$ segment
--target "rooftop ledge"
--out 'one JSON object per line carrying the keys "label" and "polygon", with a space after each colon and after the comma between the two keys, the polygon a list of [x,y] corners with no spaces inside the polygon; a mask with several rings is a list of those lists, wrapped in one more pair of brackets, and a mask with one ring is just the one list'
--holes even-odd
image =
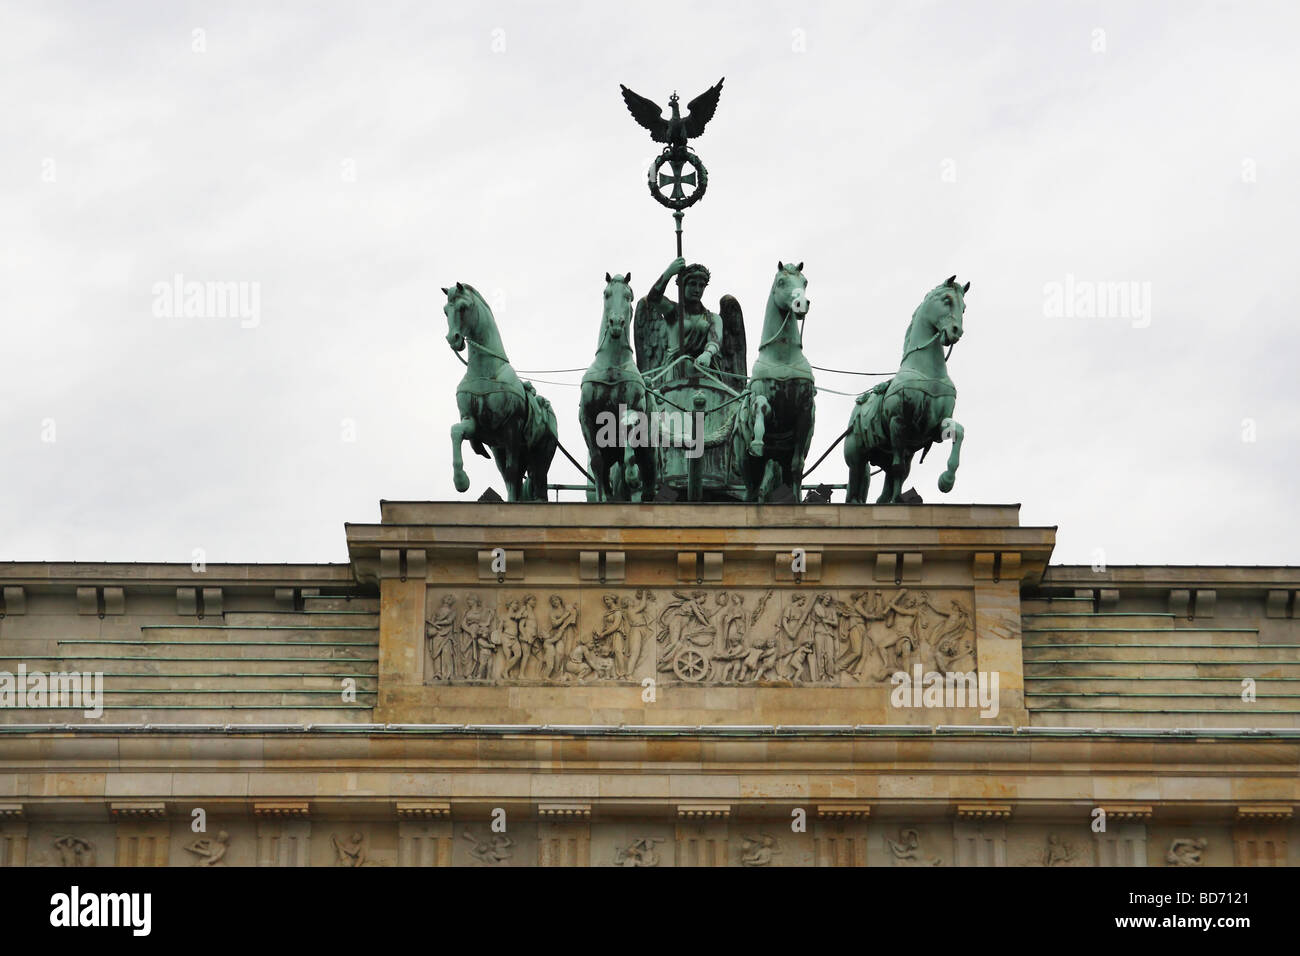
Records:
{"label": "rooftop ledge", "polygon": [[382,525],[491,526],[602,528],[678,527],[683,528],[733,527],[832,527],[857,528],[910,526],[924,528],[981,527],[1018,528],[1020,504],[941,504],[895,505],[797,504],[775,505],[698,502],[648,503],[538,502],[492,503],[445,501],[380,501]]}
{"label": "rooftop ledge", "polygon": [[599,736],[622,737],[666,736],[689,737],[914,737],[1086,738],[1215,739],[1300,739],[1300,728],[1094,728],[956,725],[592,725],[529,724],[346,724],[332,723],[284,724],[78,724],[0,724],[0,736],[28,734],[119,735],[134,734],[173,735],[344,734],[449,736]]}

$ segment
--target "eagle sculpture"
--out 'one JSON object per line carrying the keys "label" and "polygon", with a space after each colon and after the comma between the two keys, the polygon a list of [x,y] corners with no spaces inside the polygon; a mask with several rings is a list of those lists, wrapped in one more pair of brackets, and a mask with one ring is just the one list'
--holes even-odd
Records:
{"label": "eagle sculpture", "polygon": [[724,77],[717,84],[687,103],[687,116],[681,117],[678,105],[679,99],[675,91],[670,98],[671,118],[665,120],[662,107],[643,97],[621,84],[622,95],[633,118],[650,133],[655,142],[665,143],[673,152],[685,152],[688,139],[699,137],[714,114],[719,100]]}

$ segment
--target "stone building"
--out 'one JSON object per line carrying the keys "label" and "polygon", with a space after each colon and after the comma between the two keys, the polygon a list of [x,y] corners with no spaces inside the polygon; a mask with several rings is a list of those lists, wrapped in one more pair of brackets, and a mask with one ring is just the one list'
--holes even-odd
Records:
{"label": "stone building", "polygon": [[1297,862],[1295,807],[1300,798],[1300,569],[1285,567],[1086,567],[1051,565],[1055,529],[1020,525],[1016,506],[480,504],[382,502],[380,523],[346,525],[348,563],[303,566],[0,562],[0,865],[263,865],[543,866],[1282,865]]}

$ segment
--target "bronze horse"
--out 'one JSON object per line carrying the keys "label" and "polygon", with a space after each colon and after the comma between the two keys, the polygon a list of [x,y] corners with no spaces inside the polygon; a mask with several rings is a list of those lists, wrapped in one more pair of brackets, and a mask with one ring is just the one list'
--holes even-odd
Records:
{"label": "bronze horse", "polygon": [[952,417],[957,390],[948,375],[944,347],[954,345],[963,335],[964,297],[971,284],[957,285],[955,274],[929,293],[915,311],[905,337],[903,355],[897,375],[859,396],[851,415],[843,452],[850,471],[846,502],[865,503],[872,465],[885,471],[884,486],[877,503],[899,502],[916,451],[922,450],[922,461],[934,441],[952,440],[953,445],[946,468],[938,480],[939,490],[947,494],[954,485],[965,429]]}
{"label": "bronze horse", "polygon": [[746,396],[741,401],[733,421],[732,440],[733,461],[745,484],[747,502],[768,501],[778,484],[783,483],[790,487],[797,502],[799,498],[803,472],[814,429],[814,403],[816,390],[811,367],[803,354],[801,322],[809,307],[802,264],[778,264],[765,312],[762,336]]}
{"label": "bronze horse", "polygon": [[507,359],[493,315],[485,300],[472,286],[458,282],[453,289],[443,288],[448,300],[444,310],[448,323],[447,343],[458,353],[469,347],[466,373],[457,387],[457,403],[461,420],[451,428],[454,485],[459,492],[467,492],[470,482],[463,468],[461,445],[468,438],[475,453],[488,458],[484,445],[490,448],[507,490],[508,501],[546,500],[548,471],[558,445],[556,417],[550,403],[536,392],[531,383],[522,383]]}
{"label": "bronze horse", "polygon": [[636,493],[643,502],[653,500],[656,488],[656,448],[651,443],[649,429],[652,425],[646,387],[635,360],[629,330],[635,300],[630,285],[630,273],[624,276],[606,274],[602,325],[595,358],[582,379],[579,416],[599,501],[631,501]]}

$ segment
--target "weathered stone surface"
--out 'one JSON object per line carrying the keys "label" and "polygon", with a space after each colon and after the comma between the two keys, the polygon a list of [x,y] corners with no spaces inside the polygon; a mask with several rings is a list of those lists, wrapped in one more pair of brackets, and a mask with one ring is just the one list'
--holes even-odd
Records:
{"label": "weathered stone surface", "polygon": [[[1300,677],[1300,623],[1291,616],[1297,568],[1049,568],[1053,529],[1020,527],[1014,506],[497,505],[383,502],[380,524],[348,526],[349,565],[210,565],[202,576],[186,565],[0,564],[7,611],[0,619],[0,670],[103,672],[102,717],[71,709],[0,707],[0,865],[855,866],[1296,865],[1299,741],[1240,730],[1300,726],[1289,678]],[[997,711],[894,696],[893,672],[998,674]],[[485,614],[486,668],[475,677],[454,656],[471,597]],[[517,557],[503,583],[481,572],[479,556],[498,548]],[[1186,590],[1193,617],[1170,613],[1170,592]],[[97,727],[151,723],[157,732],[113,733]],[[789,565],[797,547],[813,560],[802,578]],[[1104,835],[1090,829],[1096,808],[1112,815]],[[208,813],[205,833],[189,829],[196,806]],[[256,729],[257,724],[297,725],[288,733]]]}

